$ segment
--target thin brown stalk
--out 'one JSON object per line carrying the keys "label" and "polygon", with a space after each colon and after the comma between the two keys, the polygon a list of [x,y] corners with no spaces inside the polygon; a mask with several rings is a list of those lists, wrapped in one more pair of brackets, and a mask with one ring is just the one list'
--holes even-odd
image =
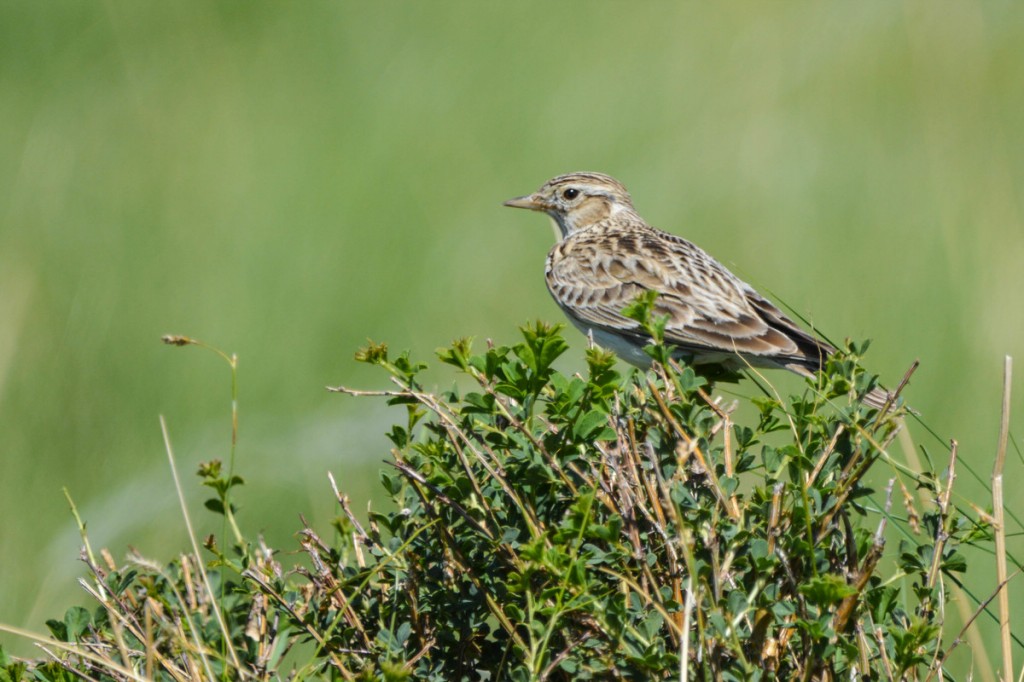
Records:
{"label": "thin brown stalk", "polygon": [[[625,449],[624,459],[636,490],[644,492],[647,497],[648,504],[637,504],[636,507],[650,525],[661,537],[665,545],[671,563],[670,568],[678,583],[678,570],[677,559],[673,542],[666,532],[667,522],[663,508],[661,497],[655,492],[650,476],[642,472],[642,465],[639,453],[636,449],[636,436],[633,422],[630,418],[628,422],[629,432],[628,445]],[[645,579],[652,585],[658,584],[649,565],[644,561],[640,561]],[[637,558],[642,557],[642,547],[636,546]]]}
{"label": "thin brown stalk", "polygon": [[689,669],[689,648],[691,628],[690,623],[696,604],[693,594],[693,582],[692,575],[688,575],[686,584],[683,616],[682,635],[680,638],[680,678],[681,682],[687,682]]}
{"label": "thin brown stalk", "polygon": [[[484,443],[481,444],[483,451],[487,453],[490,459],[485,458],[468,434],[459,427],[448,406],[443,404],[431,395],[413,391],[407,389],[406,394],[415,398],[442,420],[449,433],[456,435],[463,442],[492,477],[498,483],[524,516],[534,537],[540,537],[542,533],[541,524],[533,509],[524,503],[504,476],[504,472],[494,468],[491,461],[500,468],[500,460],[492,449]],[[454,436],[450,435],[449,438],[454,441]]]}
{"label": "thin brown stalk", "polygon": [[875,429],[879,428],[882,424],[886,422],[884,418],[888,415],[899,396],[909,382],[910,379],[920,364],[920,360],[916,358],[907,371],[895,390],[890,393],[885,403],[884,403],[875,420]]}
{"label": "thin brown stalk", "polygon": [[891,479],[888,485],[884,511],[873,539],[873,542],[854,581],[855,593],[844,598],[837,610],[833,620],[833,627],[836,632],[844,632],[848,624],[877,565],[882,556],[885,544],[884,536],[886,524],[892,503],[892,496],[895,479]]}
{"label": "thin brown stalk", "polygon": [[121,674],[125,679],[140,682],[149,682],[132,670],[108,658],[102,657],[94,653],[80,644],[74,643],[65,643],[56,641],[49,637],[25,630],[0,624],[0,631],[33,641],[42,649],[59,661],[59,658],[45,647],[51,647],[80,657],[96,665],[101,668],[105,668]]}
{"label": "thin brown stalk", "polygon": [[644,490],[651,505],[641,505],[641,509],[646,516],[650,517],[649,511],[652,510],[657,518],[656,526],[664,529],[667,525],[665,513],[661,505],[661,499],[652,486],[649,476],[645,475],[639,453],[636,447],[637,442],[634,423],[630,419],[629,426],[629,434],[627,454],[626,459],[633,475],[643,486]]}
{"label": "thin brown stalk", "polygon": [[[962,643],[964,636],[970,632],[971,626],[978,617],[987,610],[989,605],[995,598],[1003,593],[1008,582],[1022,573],[1022,569],[1018,569],[1004,581],[998,584],[995,590],[982,602],[978,606],[974,612],[966,621],[956,637],[942,655],[940,660],[947,660],[954,649]],[[929,673],[923,682],[929,682],[936,674],[938,667],[934,667]]]}
{"label": "thin brown stalk", "polygon": [[[731,419],[729,414],[715,403],[705,392],[698,388],[698,393],[714,412],[719,416],[719,420],[712,429],[710,433],[715,434],[720,428],[723,434],[723,462],[726,475],[732,478],[735,474],[732,440]],[[729,502],[733,509],[739,510],[739,500],[734,492],[729,498]]]}
{"label": "thin brown stalk", "polygon": [[[439,537],[443,544],[449,561],[460,571],[469,578],[485,597],[489,609],[505,630],[521,648],[527,646],[501,606],[482,582],[476,572],[470,570],[449,529],[445,524],[439,523],[437,527]],[[423,504],[427,514],[435,524],[440,518],[435,508],[434,501],[424,493],[423,488],[428,487],[437,495],[436,487],[431,485],[420,475],[401,461],[397,460],[399,469],[407,478]],[[473,520],[462,510],[457,510],[469,523]],[[478,529],[486,536],[488,532],[477,524]],[[514,562],[517,559],[512,552],[508,552]],[[446,498],[446,504],[451,502]]]}
{"label": "thin brown stalk", "polygon": [[494,534],[475,519],[457,502],[444,494],[439,487],[429,482],[425,477],[402,460],[397,453],[393,453],[396,461],[391,464],[409,480],[418,483],[431,491],[437,499],[456,512],[471,527],[477,530],[489,540],[494,541]]}
{"label": "thin brown stalk", "polygon": [[[656,495],[650,487],[648,493],[656,504],[653,505],[659,515],[660,523],[653,526],[662,538],[665,545],[672,581],[673,597],[677,603],[682,603],[681,573],[675,544],[667,533],[668,526],[664,515],[663,502],[673,520],[674,528],[679,529],[683,527],[676,508],[672,501],[666,484],[660,472],[652,451],[646,451],[652,463],[652,475],[657,484],[661,495]],[[673,617],[673,621],[678,628],[682,628],[682,614],[676,612]]]}
{"label": "thin brown stalk", "polygon": [[654,397],[663,416],[676,434],[690,445],[690,451],[698,460],[710,479],[711,487],[722,506],[730,517],[738,521],[740,517],[740,512],[737,505],[730,503],[730,499],[725,493],[713,468],[704,456],[697,443],[681,426],[671,413],[655,383],[648,378],[648,385]]}
{"label": "thin brown stalk", "polygon": [[[216,600],[216,596],[202,561],[199,547],[185,500],[165,419],[161,414],[159,419],[166,451],[171,470],[173,480],[178,496],[183,519],[196,559],[196,564],[201,576],[203,584],[211,603],[211,609],[220,628],[226,642],[231,642],[231,636],[223,615]],[[236,670],[241,669],[241,664],[233,647],[226,647],[232,663]]]}
{"label": "thin brown stalk", "polygon": [[[117,609],[112,603],[103,601],[98,590],[81,580],[80,585],[92,596],[104,606],[111,620],[112,628],[117,628],[118,632],[122,628],[128,629],[140,642],[146,642],[146,652],[147,658],[155,658],[173,676],[177,679],[183,679],[170,662],[164,658],[149,636],[143,634],[130,617],[130,612]],[[147,677],[152,677],[151,673],[147,673]],[[152,615],[147,609],[147,616]],[[125,656],[126,665],[129,659]]]}
{"label": "thin brown stalk", "polygon": [[785,487],[785,483],[779,482],[773,488],[772,501],[767,530],[768,544],[768,549],[769,555],[775,551],[776,539],[780,532],[779,525],[782,493]]}
{"label": "thin brown stalk", "polygon": [[675,642],[678,643],[680,638],[685,636],[685,634],[661,601],[655,598],[656,592],[652,593],[643,589],[635,581],[625,574],[617,572],[607,567],[600,567],[597,569],[606,574],[616,578],[633,589],[636,594],[644,599],[647,605],[657,610],[669,628],[670,634]]}
{"label": "thin brown stalk", "polygon": [[[430,394],[413,390],[393,377],[392,380],[403,390],[399,391],[368,391],[352,389],[344,386],[328,387],[329,391],[355,396],[411,397],[415,399],[439,418],[449,432],[451,441],[460,440],[481,464],[492,478],[499,484],[523,515],[534,537],[540,537],[542,533],[541,524],[533,510],[523,502],[502,473],[495,466],[500,467],[499,459],[494,451],[485,443],[481,443],[482,453],[470,437],[458,424],[449,407]],[[483,457],[483,452],[487,453],[488,457]]]}
{"label": "thin brown stalk", "polygon": [[884,634],[881,627],[876,627],[874,633],[878,642],[878,651],[883,663],[887,678],[890,682],[894,682],[893,669],[892,664],[888,656]]}
{"label": "thin brown stalk", "polygon": [[[318,578],[322,585],[325,594],[353,628],[361,634],[366,649],[372,649],[372,643],[356,609],[352,607],[351,602],[329,568],[321,556],[321,552],[327,549],[320,538],[312,531],[304,520],[305,529],[299,533],[301,546],[309,557]],[[255,573],[254,569],[250,569],[242,575]]]}
{"label": "thin brown stalk", "polygon": [[937,532],[931,565],[926,583],[929,588],[934,587],[938,575],[945,544],[948,537],[947,526],[949,522],[949,502],[956,476],[955,471],[958,449],[958,443],[955,439],[950,441],[951,447],[946,486],[938,495],[936,501],[939,510],[941,523]]}
{"label": "thin brown stalk", "polygon": [[[994,532],[997,578],[1000,585],[1005,585],[1007,574],[1006,528],[1004,515],[1003,476],[1008,437],[1011,399],[1012,357],[1006,355],[1004,363],[1004,374],[1001,422],[997,453],[992,476],[993,513],[995,518]],[[1003,679],[1008,681],[1013,679],[1013,669],[1010,626],[1009,589],[1007,584],[999,593],[999,617],[1003,663]]]}
{"label": "thin brown stalk", "polygon": [[476,473],[473,469],[464,448],[459,446],[459,440],[448,426],[446,430],[449,436],[448,441],[452,446],[474,490],[477,502],[484,510],[496,528],[501,526],[498,520],[495,516],[494,512],[487,500],[487,496],[484,494]]}
{"label": "thin brown stalk", "polygon": [[[725,468],[726,474],[730,476],[734,476],[734,468],[730,429],[728,427],[731,423],[730,415],[717,404],[709,395],[699,388],[696,390],[700,396],[710,408],[719,416],[720,420],[718,425],[724,426],[723,431],[724,444],[723,447],[723,461]],[[715,433],[718,429],[713,429],[711,433]]]}
{"label": "thin brown stalk", "polygon": [[516,418],[506,404],[508,398],[496,392],[490,382],[484,377],[474,370],[472,374],[482,388],[495,399],[495,403],[501,410],[503,415],[516,430],[520,432],[543,457],[550,467],[558,474],[560,479],[571,491],[575,496],[577,492],[576,485],[566,473],[560,464],[547,450],[544,446],[531,432],[522,421]]}
{"label": "thin brown stalk", "polygon": [[834,451],[840,437],[845,431],[845,425],[840,423],[828,445],[820,456],[805,485],[805,489],[809,489],[814,483],[825,464]]}
{"label": "thin brown stalk", "polygon": [[340,492],[332,472],[328,472],[327,474],[332,490],[342,509],[346,516],[351,522],[361,538],[370,541],[371,537],[363,527],[358,518],[355,516],[350,507],[350,502],[348,496]]}
{"label": "thin brown stalk", "polygon": [[[843,508],[848,498],[854,491],[855,487],[875,461],[875,457],[871,455],[864,457],[864,448],[859,448],[850,459],[840,475],[841,483],[837,488],[835,494],[837,500],[830,511],[822,516],[819,522],[815,541],[824,536],[832,523],[836,513]],[[860,464],[854,470],[854,464]]]}
{"label": "thin brown stalk", "polygon": [[343,678],[347,680],[354,680],[355,676],[346,668],[334,650],[327,646],[327,643],[316,629],[295,610],[284,597],[274,590],[258,571],[248,570],[243,573],[243,577],[247,578],[258,584],[265,594],[272,598],[279,607],[289,612],[294,622],[300,624],[303,628],[318,644],[321,650],[325,651]]}
{"label": "thin brown stalk", "polygon": [[626,465],[623,477],[624,485],[628,490],[630,498],[629,513],[629,536],[634,549],[634,555],[638,560],[642,559],[643,553],[636,516],[638,506],[642,508],[647,506],[643,502],[637,503],[637,497],[644,494],[643,484],[634,461],[634,443],[629,438],[635,438],[635,430],[632,418],[626,420],[626,423],[630,436],[623,432],[621,427],[616,429],[622,460]]}

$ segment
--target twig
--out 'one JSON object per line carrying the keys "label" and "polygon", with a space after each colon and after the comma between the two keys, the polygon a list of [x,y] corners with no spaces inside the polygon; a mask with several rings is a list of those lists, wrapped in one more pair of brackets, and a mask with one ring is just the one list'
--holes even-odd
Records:
{"label": "twig", "polygon": [[835,433],[829,443],[820,456],[815,466],[803,487],[808,490],[814,483],[826,462],[833,453],[840,437],[845,431],[845,424],[839,423]]}
{"label": "twig", "polygon": [[[997,578],[1000,585],[1005,585],[1007,570],[1006,532],[1004,515],[1003,476],[1009,428],[1012,370],[1012,356],[1006,356],[1004,363],[1004,375],[1001,422],[997,453],[992,476],[993,513],[995,518],[994,531]],[[1008,587],[1004,587],[999,593],[999,615],[1003,664],[1003,679],[1008,681],[1013,679],[1013,674]]]}
{"label": "twig", "polygon": [[882,556],[885,544],[884,534],[887,520],[892,504],[892,496],[895,479],[890,479],[887,488],[885,508],[874,536],[872,544],[865,557],[861,568],[853,583],[856,592],[844,598],[837,610],[833,620],[833,627],[835,631],[840,633],[845,631],[858,603],[874,572],[878,562]]}
{"label": "twig", "polygon": [[711,487],[725,511],[735,521],[740,520],[740,512],[737,505],[725,494],[713,467],[704,456],[697,443],[681,426],[672,414],[659,391],[653,381],[647,379],[648,386],[663,416],[669,424],[674,432],[688,444],[693,455],[696,456],[709,477]]}
{"label": "twig", "polygon": [[681,652],[680,657],[680,682],[687,682],[688,678],[689,664],[689,645],[691,632],[690,623],[694,609],[696,605],[693,593],[693,580],[692,575],[688,575],[685,592],[685,600],[684,605],[682,635],[680,639]]}
{"label": "twig", "polygon": [[[232,639],[211,583],[207,574],[188,510],[177,469],[169,434],[164,416],[160,415],[159,419],[172,476],[178,496],[183,519],[190,541],[192,545],[197,567],[210,600],[211,607],[223,635],[225,643],[230,643]],[[236,670],[240,671],[242,667],[233,646],[225,645],[227,651]],[[202,656],[210,677],[214,677],[205,656]]]}
{"label": "twig", "polygon": [[[947,660],[952,651],[963,641],[963,638],[973,623],[980,615],[986,611],[990,603],[999,595],[1003,594],[1008,581],[1016,577],[1022,573],[1022,569],[1018,569],[1004,581],[999,584],[994,592],[980,604],[975,611],[964,624],[956,637],[940,658],[940,661]],[[928,682],[934,675],[938,668],[934,668],[925,679],[924,682]]]}
{"label": "twig", "polygon": [[951,447],[946,486],[937,496],[936,502],[940,513],[940,522],[935,540],[935,546],[933,551],[932,564],[930,568],[926,584],[929,588],[934,587],[940,567],[945,543],[949,536],[947,525],[949,521],[949,503],[956,475],[955,470],[958,451],[958,442],[954,439],[949,442]]}
{"label": "twig", "polygon": [[909,380],[920,364],[920,359],[915,359],[894,391],[889,393],[886,400],[876,418],[876,429],[883,424],[884,418],[888,415],[899,396],[909,382]]}
{"label": "twig", "polygon": [[402,475],[411,480],[417,482],[431,491],[437,499],[457,513],[471,527],[480,533],[492,542],[495,538],[491,531],[476,520],[458,503],[444,494],[439,487],[431,483],[420,473],[398,458],[395,452],[395,462],[388,463],[399,471]]}

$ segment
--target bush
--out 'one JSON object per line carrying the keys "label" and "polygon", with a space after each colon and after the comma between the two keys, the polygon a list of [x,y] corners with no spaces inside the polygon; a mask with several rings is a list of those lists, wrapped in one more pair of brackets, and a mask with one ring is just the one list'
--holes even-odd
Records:
{"label": "bush", "polygon": [[[376,396],[404,409],[404,419],[390,431],[392,463],[380,478],[395,510],[358,519],[342,493],[333,541],[309,526],[298,532],[305,560],[284,568],[272,549],[236,534],[229,552],[207,540],[209,566],[193,552],[163,567],[135,557],[123,568],[85,552],[96,609],[72,608],[62,621],[50,621],[54,660],[17,662],[0,653],[0,679],[276,679],[288,672],[295,679],[397,680],[778,679],[925,679],[941,677],[944,658],[959,641],[943,631],[944,603],[967,564],[958,549],[964,542],[990,542],[986,527],[968,519],[950,503],[955,447],[946,478],[894,462],[886,450],[903,425],[903,409],[874,410],[858,402],[875,386],[857,362],[863,349],[849,345],[801,395],[784,400],[766,389],[748,426],[733,422],[732,409],[710,399],[705,379],[671,361],[666,348],[651,346],[654,370],[619,376],[613,356],[594,347],[586,352],[587,376],[566,376],[551,365],[567,348],[557,329],[538,324],[523,329],[523,342],[474,354],[467,340],[439,352],[440,359],[468,377],[472,390],[431,394],[417,380],[424,365],[373,344],[356,357],[385,369],[395,388],[376,392],[336,389],[350,394]],[[207,507],[235,522],[229,492],[242,481],[211,462],[199,472],[216,494]],[[891,477],[882,492],[872,488],[871,468],[879,462]]]}

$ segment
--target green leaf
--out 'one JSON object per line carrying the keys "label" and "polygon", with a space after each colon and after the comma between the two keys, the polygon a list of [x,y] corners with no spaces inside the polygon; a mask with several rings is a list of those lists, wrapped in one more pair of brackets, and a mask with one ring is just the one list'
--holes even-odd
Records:
{"label": "green leaf", "polygon": [[355,357],[356,361],[372,364],[380,364],[388,361],[388,348],[386,343],[376,344],[368,339],[368,345],[356,352]]}
{"label": "green leaf", "polygon": [[554,360],[567,350],[568,346],[560,334],[561,325],[548,325],[538,321],[532,325],[528,325],[521,328],[525,343],[516,345],[513,350],[517,355],[531,371],[535,378],[540,378],[545,376]]}
{"label": "green leaf", "polygon": [[92,621],[90,612],[85,608],[78,606],[73,606],[66,611],[64,619],[67,635],[70,639],[66,641],[77,640],[87,632]]}
{"label": "green leaf", "polygon": [[573,431],[574,435],[577,439],[584,440],[589,438],[605,427],[608,423],[608,415],[598,410],[591,410],[582,416],[573,426]]}
{"label": "green leaf", "polygon": [[472,362],[472,337],[464,337],[454,340],[450,347],[438,349],[436,353],[440,360],[448,364],[453,365],[465,371],[468,370]]}
{"label": "green leaf", "polygon": [[766,445],[762,447],[761,455],[764,466],[767,472],[774,475],[782,466],[784,461],[784,457],[776,448]]}
{"label": "green leaf", "polygon": [[117,576],[117,580],[113,588],[115,595],[120,596],[133,582],[138,575],[138,571],[134,569],[125,571],[122,575]]}
{"label": "green leaf", "polygon": [[200,463],[198,467],[197,474],[201,477],[209,479],[214,479],[219,478],[222,467],[222,461],[215,459],[208,462]]}
{"label": "green leaf", "polygon": [[637,322],[645,329],[650,326],[655,304],[658,294],[655,290],[644,290],[628,305],[621,311],[624,316]]}
{"label": "green leaf", "polygon": [[848,584],[842,577],[832,574],[826,574],[809,578],[799,588],[799,592],[805,596],[812,603],[821,606],[831,606],[841,601],[848,596],[856,594],[856,588]]}
{"label": "green leaf", "polygon": [[45,624],[56,640],[66,642],[71,641],[69,638],[67,626],[65,622],[53,619],[45,620]]}
{"label": "green leaf", "polygon": [[399,426],[395,425],[391,429],[388,435],[389,440],[400,450],[406,447],[409,441],[409,435],[406,430]]}
{"label": "green leaf", "polygon": [[955,551],[947,554],[942,561],[942,569],[946,572],[953,572],[964,573],[967,569],[967,561],[963,554]]}

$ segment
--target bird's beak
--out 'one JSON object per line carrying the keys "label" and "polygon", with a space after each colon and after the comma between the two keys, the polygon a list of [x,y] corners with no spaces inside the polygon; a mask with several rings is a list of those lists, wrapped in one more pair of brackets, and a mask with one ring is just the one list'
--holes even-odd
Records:
{"label": "bird's beak", "polygon": [[536,194],[532,194],[525,196],[514,198],[504,202],[503,206],[541,211],[546,209],[545,204],[540,200]]}

